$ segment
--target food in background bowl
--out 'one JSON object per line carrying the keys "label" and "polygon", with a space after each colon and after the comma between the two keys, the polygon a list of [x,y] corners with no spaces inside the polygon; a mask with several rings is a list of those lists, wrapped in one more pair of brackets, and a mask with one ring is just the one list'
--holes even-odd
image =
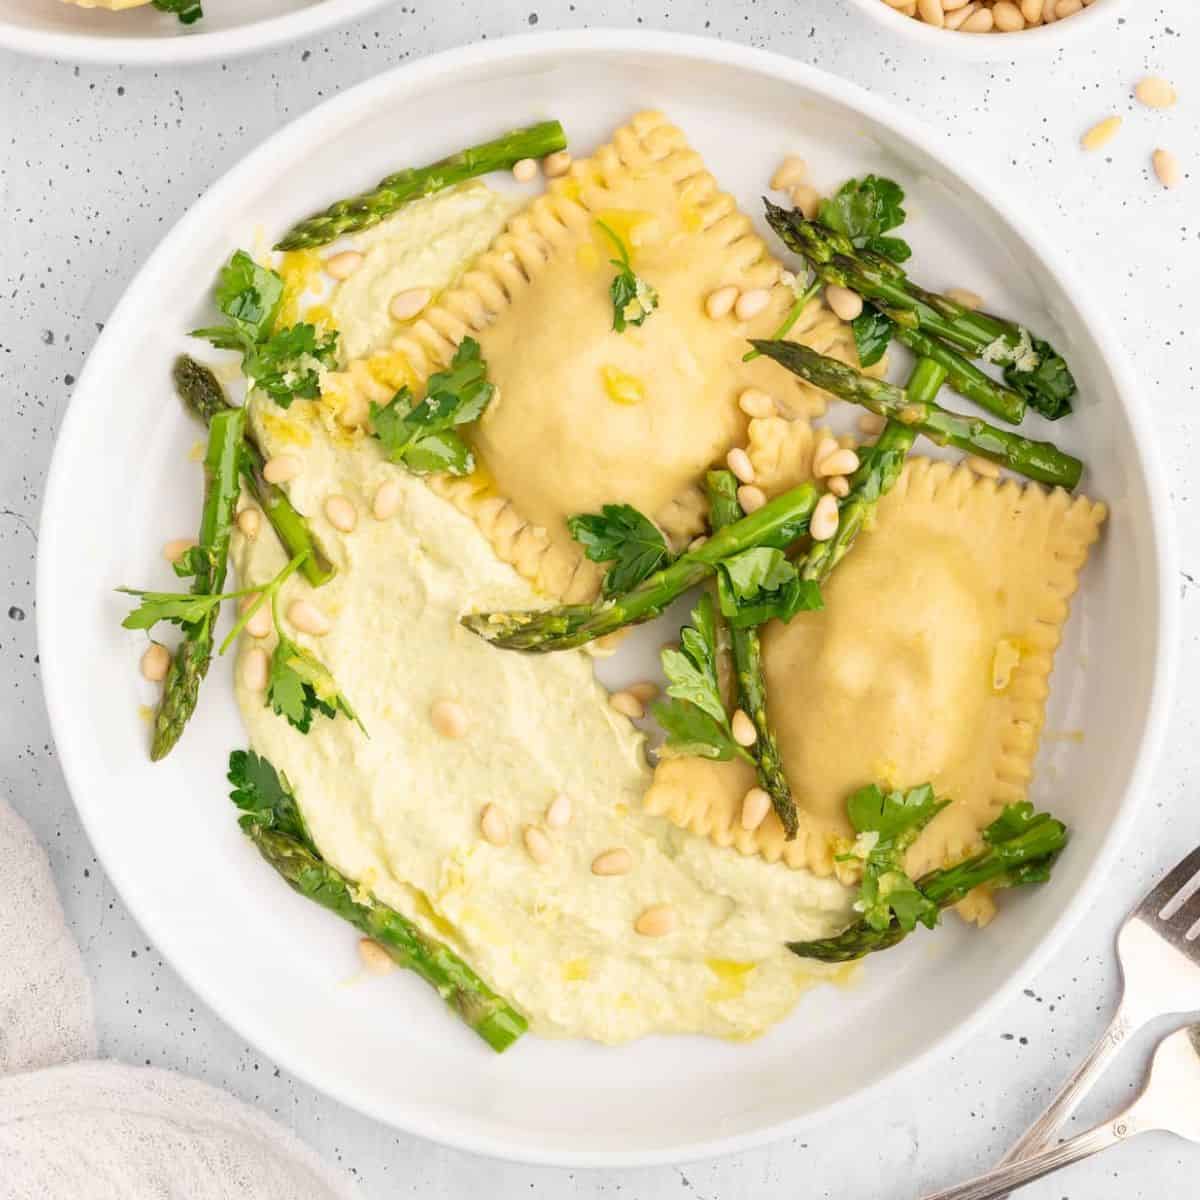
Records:
{"label": "food in background bowl", "polygon": [[967,33],[1017,32],[1047,24],[1072,16],[1093,4],[1096,0],[879,0],[891,8],[936,27]]}
{"label": "food in background bowl", "polygon": [[192,24],[201,18],[203,14],[200,0],[64,0],[64,2],[85,8],[99,8],[111,11],[121,11],[137,7],[143,7],[149,4],[160,11],[176,15],[182,24]]}

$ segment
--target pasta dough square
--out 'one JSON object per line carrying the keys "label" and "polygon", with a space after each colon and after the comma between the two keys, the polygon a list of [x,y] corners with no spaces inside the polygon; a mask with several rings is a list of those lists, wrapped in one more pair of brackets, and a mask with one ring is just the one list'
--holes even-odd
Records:
{"label": "pasta dough square", "polygon": [[[755,831],[740,827],[741,800],[756,778],[747,763],[664,756],[645,798],[647,808],[721,844],[828,876],[854,836],[844,813],[847,795],[868,782],[907,787],[927,782],[953,803],[932,821],[910,852],[908,868],[913,876],[968,854],[1003,806],[1025,798],[1038,746],[1053,659],[1079,575],[1107,512],[1104,505],[1062,491],[977,477],[966,467],[916,457],[878,509],[877,519],[825,585],[826,608],[765,627],[763,649],[770,713],[800,817],[800,835],[788,842],[774,813]],[[752,429],[751,443],[760,457],[788,446],[785,430]]]}

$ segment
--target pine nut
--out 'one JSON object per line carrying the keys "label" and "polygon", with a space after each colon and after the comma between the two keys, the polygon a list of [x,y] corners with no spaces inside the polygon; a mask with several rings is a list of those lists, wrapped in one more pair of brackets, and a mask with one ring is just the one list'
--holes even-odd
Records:
{"label": "pine nut", "polygon": [[732,311],[738,299],[738,287],[729,285],[715,290],[708,295],[705,302],[705,310],[708,317],[715,320],[725,317]]}
{"label": "pine nut", "polygon": [[1014,32],[1022,30],[1025,25],[1025,20],[1019,7],[1010,0],[997,0],[992,9],[993,18],[997,29],[1001,32]]}
{"label": "pine nut", "polygon": [[952,30],[958,30],[973,14],[979,10],[979,4],[972,0],[946,17],[946,28]]}
{"label": "pine nut", "polygon": [[943,27],[945,23],[945,14],[941,0],[918,0],[917,7],[919,15],[924,22],[939,28]]}
{"label": "pine nut", "polygon": [[540,865],[547,863],[553,855],[553,846],[545,832],[535,826],[526,825],[523,832],[523,839],[526,850],[531,858]]}
{"label": "pine nut", "polygon": [[767,306],[770,300],[770,294],[767,289],[759,288],[743,292],[738,296],[734,308],[736,318],[740,321],[748,321],[761,313]]}
{"label": "pine nut", "polygon": [[542,168],[546,178],[555,178],[566,174],[572,163],[572,156],[568,150],[561,150],[545,157],[542,161]]}
{"label": "pine nut", "polygon": [[301,463],[296,457],[284,454],[269,458],[263,468],[263,477],[268,483],[277,484],[287,482],[296,478],[301,471]]}
{"label": "pine nut", "polygon": [[803,159],[795,155],[788,155],[783,160],[771,178],[770,183],[771,190],[787,192],[804,181],[807,174],[807,166]]}
{"label": "pine nut", "polygon": [[372,504],[372,513],[375,519],[382,521],[388,519],[398,511],[402,498],[402,488],[399,481],[393,479],[384,483],[377,489]]}
{"label": "pine nut", "polygon": [[1148,77],[1141,80],[1135,87],[1135,95],[1139,102],[1148,107],[1156,109],[1163,109],[1171,107],[1175,104],[1177,97],[1175,89],[1167,80],[1157,77]]}
{"label": "pine nut", "polygon": [[367,973],[376,976],[386,975],[398,969],[398,965],[380,944],[369,938],[363,938],[359,939],[358,948],[360,960]]}
{"label": "pine nut", "polygon": [[677,916],[674,908],[665,904],[659,904],[646,909],[637,919],[634,926],[637,933],[647,937],[661,937],[673,932],[677,923]]}
{"label": "pine nut", "polygon": [[741,485],[737,490],[737,499],[743,510],[747,514],[753,513],[763,507],[766,503],[766,497],[763,491],[757,485]]}
{"label": "pine nut", "polygon": [[511,835],[509,824],[502,811],[495,804],[487,804],[482,810],[480,818],[480,829],[483,836],[490,844],[499,847],[505,846],[509,843]]}
{"label": "pine nut", "polygon": [[261,515],[258,509],[249,507],[241,510],[236,519],[239,530],[247,540],[255,540],[259,532],[261,524]]}
{"label": "pine nut", "polygon": [[[245,630],[250,636],[260,639],[269,636],[272,631],[273,625],[270,603],[266,602],[258,607],[245,625]],[[241,600],[240,608],[243,613],[253,605],[259,597],[259,593],[255,593]]]}
{"label": "pine nut", "polygon": [[755,476],[755,471],[747,452],[738,446],[729,451],[726,457],[726,463],[729,469],[741,483],[753,483]]}
{"label": "pine nut", "polygon": [[688,544],[687,550],[690,552],[697,550],[707,542],[708,538],[706,535],[699,535],[691,540]]}
{"label": "pine nut", "polygon": [[178,562],[187,551],[198,544],[196,538],[182,538],[169,541],[162,548],[163,557],[172,564]]}
{"label": "pine nut", "polygon": [[1167,150],[1160,148],[1154,151],[1152,158],[1155,174],[1164,187],[1170,189],[1177,187],[1182,180],[1182,172],[1178,159],[1174,154]]}
{"label": "pine nut", "polygon": [[389,305],[389,312],[392,318],[397,321],[407,321],[418,315],[429,303],[432,297],[432,291],[427,288],[416,288],[398,292],[392,299]]}
{"label": "pine nut", "polygon": [[1020,9],[1023,18],[1027,24],[1036,25],[1042,21],[1044,9],[1044,0],[1021,0]]}
{"label": "pine nut", "polygon": [[982,298],[976,293],[968,289],[960,288],[949,288],[946,293],[947,297],[967,309],[974,311],[980,309],[983,304]]}
{"label": "pine nut", "polygon": [[839,521],[839,512],[836,497],[829,493],[825,493],[820,497],[814,509],[810,524],[810,535],[814,541],[825,541],[833,537],[837,530]]}
{"label": "pine nut", "polygon": [[1057,19],[1056,8],[1056,0],[1045,0],[1043,8],[1043,22],[1046,24],[1052,23]]}
{"label": "pine nut", "polygon": [[821,201],[821,196],[816,188],[808,184],[801,184],[792,189],[791,197],[794,208],[805,218],[811,220],[817,216]]}
{"label": "pine nut", "polygon": [[325,502],[324,508],[326,517],[335,528],[342,532],[349,533],[355,529],[357,522],[357,512],[352,502],[345,495],[336,494],[328,497]]}
{"label": "pine nut", "polygon": [[858,293],[838,285],[831,284],[826,286],[824,294],[826,302],[835,315],[843,321],[849,322],[861,315],[863,308],[863,299]]}
{"label": "pine nut", "polygon": [[731,729],[734,740],[743,747],[754,745],[758,737],[757,730],[753,722],[746,712],[739,708],[733,715],[731,722]]}
{"label": "pine nut", "polygon": [[857,425],[861,432],[869,436],[879,435],[886,425],[886,419],[878,414],[868,412],[862,414],[858,419]]}
{"label": "pine nut", "polygon": [[943,6],[944,12],[949,13],[959,10],[968,3],[968,0],[943,0]]}
{"label": "pine nut", "polygon": [[164,681],[170,665],[171,656],[166,647],[153,641],[147,648],[140,659],[140,668],[142,676],[148,681],[157,683]]}
{"label": "pine nut", "polygon": [[975,12],[959,26],[960,31],[971,33],[982,33],[991,32],[994,26],[994,21],[991,10],[984,8]]}
{"label": "pine nut", "polygon": [[1104,119],[1091,127],[1082,137],[1081,144],[1085,150],[1093,151],[1101,148],[1111,141],[1121,126],[1123,118],[1114,115]]}
{"label": "pine nut", "polygon": [[1079,12],[1083,6],[1082,0],[1057,0],[1056,9],[1056,19],[1062,19]]}
{"label": "pine nut", "polygon": [[247,651],[242,660],[242,680],[245,686],[252,691],[262,691],[266,689],[269,676],[269,661],[266,651],[259,647],[254,647]]}
{"label": "pine nut", "polygon": [[552,829],[564,829],[570,824],[572,813],[572,806],[570,797],[564,794],[558,794],[548,806],[544,818],[547,826]]}
{"label": "pine nut", "polygon": [[814,468],[814,474],[818,477],[827,476],[850,475],[859,468],[859,460],[857,454],[851,449],[836,448],[824,456]]}
{"label": "pine nut", "polygon": [[839,475],[830,476],[826,481],[826,486],[829,492],[839,498],[843,498],[849,494],[850,488],[849,482],[845,476]]}
{"label": "pine nut", "polygon": [[740,820],[743,830],[752,831],[760,826],[772,807],[770,795],[763,789],[756,787],[750,789],[743,798]]}
{"label": "pine nut", "polygon": [[768,394],[758,389],[748,388],[741,392],[738,399],[739,408],[748,416],[752,418],[766,418],[775,415],[775,402]]}
{"label": "pine nut", "polygon": [[340,281],[345,280],[360,268],[364,260],[364,254],[354,250],[346,250],[332,255],[325,259],[323,263],[324,270],[333,278]]}
{"label": "pine nut", "polygon": [[306,600],[296,600],[290,605],[287,612],[287,618],[296,629],[313,636],[322,636],[328,633],[332,626],[327,616],[313,604]]}
{"label": "pine nut", "polygon": [[981,477],[995,479],[1000,477],[1000,469],[998,465],[990,460],[976,455],[970,455],[965,458],[965,463],[973,472]]}
{"label": "pine nut", "polygon": [[468,719],[465,709],[454,700],[439,700],[431,706],[430,715],[431,721],[437,733],[446,738],[456,739],[464,736],[468,728]]}
{"label": "pine nut", "polygon": [[520,183],[529,183],[537,177],[539,169],[537,161],[531,158],[526,158],[516,162],[512,168],[512,173],[515,180]]}
{"label": "pine nut", "polygon": [[633,868],[633,858],[630,852],[624,848],[614,848],[601,853],[593,861],[591,867],[592,874],[605,877],[625,875]]}
{"label": "pine nut", "polygon": [[811,472],[815,477],[819,477],[821,473],[821,465],[824,459],[839,448],[838,443],[828,432],[822,432],[813,450]]}
{"label": "pine nut", "polygon": [[609,698],[609,704],[615,711],[633,720],[642,719],[645,715],[644,705],[631,693],[627,691],[619,691],[611,694]]}
{"label": "pine nut", "polygon": [[660,689],[656,682],[644,681],[631,685],[627,690],[644,705],[650,703],[659,695]]}

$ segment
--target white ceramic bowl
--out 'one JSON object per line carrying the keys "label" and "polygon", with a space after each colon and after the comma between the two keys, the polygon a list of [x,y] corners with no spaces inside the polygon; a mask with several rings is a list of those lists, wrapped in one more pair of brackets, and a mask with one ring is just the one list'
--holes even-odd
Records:
{"label": "white ceramic bowl", "polygon": [[169,64],[226,59],[265,50],[351,22],[387,4],[391,0],[204,0],[204,20],[185,27],[173,16],[148,7],[115,12],[82,8],[55,0],[0,0],[0,48],[31,55],[68,61],[113,64]]}
{"label": "white ceramic bowl", "polygon": [[932,26],[896,11],[882,0],[845,0],[850,6],[861,11],[900,41],[906,41],[916,50],[976,61],[1003,61],[1044,56],[1059,50],[1073,48],[1115,26],[1118,17],[1127,7],[1130,0],[1098,0],[1091,6],[1070,17],[1044,25],[1014,33],[965,34]]}
{"label": "white ceramic bowl", "polygon": [[[41,666],[60,762],[97,854],[133,915],[194,990],[247,1038],[293,1073],[381,1121],[474,1151],[531,1161],[616,1165],[690,1159],[778,1137],[860,1095],[924,1056],[957,1044],[1050,956],[1089,902],[1127,828],[1163,730],[1176,599],[1168,504],[1140,400],[1105,311],[1076,281],[1034,222],[1006,212],[1002,197],[906,112],[801,63],[723,42],[635,32],[536,36],[470,47],[413,63],[342,94],[275,135],[204,195],[153,253],[110,318],[75,389],[49,476],[40,535],[38,602]],[[867,964],[861,986],[810,992],[791,1019],[750,1045],[661,1037],[618,1048],[528,1038],[503,1057],[491,1056],[420,981],[404,973],[352,988],[356,941],[343,924],[285,888],[239,833],[223,773],[229,749],[245,744],[224,659],[204,683],[201,707],[176,751],[161,765],[147,761],[148,730],[137,709],[156,697],[136,672],[143,638],[118,628],[128,604],[110,590],[117,585],[171,586],[158,547],[196,525],[200,470],[187,462],[200,433],[171,395],[169,364],[207,314],[208,283],[230,251],[403,164],[426,161],[516,124],[556,114],[583,153],[640,106],[666,108],[751,213],[783,151],[801,152],[825,187],[863,170],[886,171],[910,190],[915,274],[930,286],[968,285],[1049,335],[1073,363],[1082,389],[1078,409],[1053,435],[1089,462],[1089,484],[1114,510],[1085,578],[1055,670],[1049,729],[1085,729],[1086,740],[1046,739],[1034,796],[1071,821],[1075,838],[1047,887],[1005,897],[1000,919],[982,935],[953,922]],[[662,625],[648,627],[604,669],[641,679]]]}

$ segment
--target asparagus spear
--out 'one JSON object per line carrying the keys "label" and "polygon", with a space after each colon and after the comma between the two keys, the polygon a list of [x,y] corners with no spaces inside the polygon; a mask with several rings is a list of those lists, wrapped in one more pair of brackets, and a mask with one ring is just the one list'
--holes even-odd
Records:
{"label": "asparagus spear", "polygon": [[[930,872],[916,882],[921,893],[941,909],[955,905],[973,889],[986,883],[996,887],[1018,886],[1045,881],[1067,840],[1066,826],[1046,813],[1033,813],[1032,805],[1025,802],[1007,807],[1001,817],[984,831],[986,850],[951,867]],[[907,936],[895,920],[883,931],[873,929],[861,919],[835,937],[808,942],[787,943],[790,950],[798,956],[828,962],[847,962],[895,945]]]}
{"label": "asparagus spear", "polygon": [[566,148],[566,136],[559,121],[551,120],[512,131],[493,140],[465,149],[427,166],[403,169],[386,177],[371,191],[337,202],[322,212],[300,222],[285,234],[274,249],[283,251],[310,248],[326,244],[345,234],[362,231],[375,225],[411,201],[497,170],[507,170],[523,159],[539,159]]}
{"label": "asparagus spear", "polygon": [[787,547],[806,531],[817,498],[814,486],[806,484],[777,496],[758,511],[718,531],[697,549],[688,552],[626,593],[587,604],[568,605],[542,610],[470,613],[461,618],[461,624],[499,648],[535,652],[547,652],[576,648],[624,627],[653,619],[678,597],[713,574],[720,560],[756,546]]}
{"label": "asparagus spear", "polygon": [[[310,586],[319,587],[332,578],[337,570],[320,547],[304,517],[297,511],[281,488],[267,481],[263,475],[264,458],[250,430],[246,428],[241,473],[272,525],[289,559],[305,553],[300,569]],[[173,375],[177,393],[189,409],[207,424],[215,415],[232,409],[222,387],[211,370],[188,356],[182,355],[175,360]]]}
{"label": "asparagus spear", "polygon": [[[204,465],[206,490],[198,543],[188,559],[195,571],[191,592],[204,595],[221,593],[226,575],[228,549],[240,486],[239,473],[246,415],[240,410],[232,409],[213,415]],[[197,703],[199,688],[210,664],[219,605],[194,622],[184,625],[184,639],[172,659],[165,682],[163,696],[155,720],[150,757],[156,762],[166,756],[176,744]]]}
{"label": "asparagus spear", "polygon": [[[789,840],[796,836],[798,829],[797,810],[783,768],[778,746],[768,718],[765,679],[763,673],[761,642],[758,627],[737,627],[730,625],[729,630],[731,651],[739,697],[739,705],[753,721],[758,738],[751,748],[760,784],[768,794]],[[714,533],[739,521],[745,515],[737,498],[737,480],[730,471],[720,470],[707,473],[707,486],[710,503],[710,524]]]}
{"label": "asparagus spear", "polygon": [[393,909],[363,894],[362,889],[324,861],[309,833],[302,814],[286,782],[268,761],[251,752],[234,751],[229,758],[229,781],[235,786],[230,798],[244,812],[239,823],[263,856],[294,890],[340,916],[383,947],[400,966],[414,971],[434,987],[446,1003],[498,1053],[506,1049],[528,1029],[526,1018],[493,990],[448,946],[422,932],[418,926]]}
{"label": "asparagus spear", "polygon": [[902,329],[916,329],[939,338],[975,356],[1004,365],[1004,380],[1042,415],[1054,420],[1069,412],[1077,387],[1066,363],[1048,342],[1037,338],[1021,326],[988,313],[971,310],[945,296],[924,289],[913,283],[895,262],[866,250],[859,250],[818,222],[808,220],[798,211],[785,209],[765,200],[768,222],[790,249],[804,256],[823,281],[852,289],[870,301]]}
{"label": "asparagus spear", "polygon": [[798,376],[846,400],[915,429],[938,444],[947,444],[990,460],[1040,482],[1073,490],[1082,474],[1082,462],[1049,443],[1037,441],[1001,429],[985,421],[946,410],[933,401],[910,402],[903,389],[881,380],[873,379],[840,362],[791,341],[755,341],[751,344]]}

